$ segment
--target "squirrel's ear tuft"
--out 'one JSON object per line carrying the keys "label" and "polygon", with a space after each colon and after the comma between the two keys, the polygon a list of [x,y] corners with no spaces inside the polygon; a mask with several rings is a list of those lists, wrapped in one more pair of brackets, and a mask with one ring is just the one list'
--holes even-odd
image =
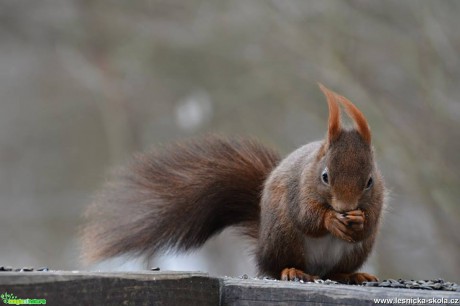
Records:
{"label": "squirrel's ear tuft", "polygon": [[328,105],[329,110],[328,129],[328,141],[329,143],[335,140],[340,135],[341,131],[340,116],[340,112],[339,105],[337,101],[337,95],[332,91],[328,89],[320,83],[318,83],[319,87],[326,97]]}
{"label": "squirrel's ear tuft", "polygon": [[366,119],[362,113],[353,103],[343,96],[337,95],[340,102],[345,108],[345,110],[349,116],[353,119],[356,125],[356,129],[367,144],[371,144],[371,132],[368,124]]}

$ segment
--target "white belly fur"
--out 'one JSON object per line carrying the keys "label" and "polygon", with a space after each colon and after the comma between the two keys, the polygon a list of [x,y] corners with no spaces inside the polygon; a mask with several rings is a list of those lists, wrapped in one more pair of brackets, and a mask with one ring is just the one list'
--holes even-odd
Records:
{"label": "white belly fur", "polygon": [[323,237],[317,238],[305,237],[304,242],[305,258],[307,267],[306,272],[312,275],[316,275],[322,277],[328,274],[335,265],[339,263],[340,259],[345,255],[351,252],[356,248],[360,248],[363,243],[349,243],[341,239],[335,237],[329,234]]}

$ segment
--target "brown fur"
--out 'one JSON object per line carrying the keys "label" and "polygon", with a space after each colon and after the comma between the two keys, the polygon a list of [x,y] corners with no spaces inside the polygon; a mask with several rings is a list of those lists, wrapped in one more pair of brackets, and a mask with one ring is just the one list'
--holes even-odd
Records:
{"label": "brown fur", "polygon": [[230,225],[240,225],[243,233],[251,237],[257,237],[260,212],[259,200],[264,180],[279,161],[279,157],[275,152],[253,140],[233,138],[226,139],[215,136],[210,136],[203,139],[181,142],[158,151],[137,155],[128,167],[119,171],[113,180],[109,182],[86,212],[87,222],[83,229],[83,259],[89,263],[128,252],[138,254],[153,254],[169,250],[186,251],[200,246],[208,239]]}
{"label": "brown fur", "polygon": [[[256,255],[259,272],[276,278],[290,280],[299,279],[310,280],[320,277],[326,277],[345,282],[359,283],[377,278],[368,274],[355,272],[367,258],[375,241],[383,202],[384,189],[383,180],[374,161],[368,124],[362,113],[348,100],[320,85],[327,99],[329,110],[328,132],[325,140],[308,144],[295,151],[281,161],[276,153],[253,140],[243,139],[229,139],[213,136],[171,145],[163,150],[137,155],[129,166],[116,175],[87,210],[86,217],[88,221],[83,230],[83,256],[89,262],[126,253],[151,255],[167,251],[185,251],[199,247],[208,239],[229,226],[238,226],[244,235],[256,239]],[[346,130],[341,127],[339,101],[355,123],[356,129]],[[327,167],[328,184],[322,183],[321,176]],[[374,182],[371,188],[365,189],[371,176]]]}

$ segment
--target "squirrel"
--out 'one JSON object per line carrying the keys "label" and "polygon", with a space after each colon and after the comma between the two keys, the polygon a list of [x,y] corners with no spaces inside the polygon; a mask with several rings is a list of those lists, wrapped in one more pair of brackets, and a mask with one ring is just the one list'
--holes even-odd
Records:
{"label": "squirrel", "polygon": [[[135,255],[152,255],[168,251],[183,252],[199,248],[210,238],[230,226],[237,227],[238,233],[254,241],[257,268],[260,275],[288,281],[312,281],[319,278],[329,279],[344,283],[358,284],[368,281],[377,281],[377,277],[367,273],[356,272],[363,264],[371,251],[378,231],[385,192],[383,179],[374,160],[370,129],[364,115],[349,100],[319,84],[327,100],[329,112],[327,135],[324,140],[308,143],[282,159],[277,152],[253,139],[212,136],[178,142],[160,150],[137,154],[126,167],[119,170],[96,197],[85,213],[86,220],[82,230],[83,261],[90,263],[127,253]],[[340,104],[354,123],[354,128],[346,129],[341,125]]]}

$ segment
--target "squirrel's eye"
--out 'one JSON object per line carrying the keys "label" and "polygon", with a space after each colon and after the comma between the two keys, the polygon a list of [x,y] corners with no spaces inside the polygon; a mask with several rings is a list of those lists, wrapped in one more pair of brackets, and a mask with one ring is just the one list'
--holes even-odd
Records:
{"label": "squirrel's eye", "polygon": [[321,179],[324,184],[329,185],[328,171],[327,166],[323,171],[321,175]]}
{"label": "squirrel's eye", "polygon": [[374,178],[370,177],[366,185],[365,189],[367,190],[371,188],[373,184],[373,179]]}

